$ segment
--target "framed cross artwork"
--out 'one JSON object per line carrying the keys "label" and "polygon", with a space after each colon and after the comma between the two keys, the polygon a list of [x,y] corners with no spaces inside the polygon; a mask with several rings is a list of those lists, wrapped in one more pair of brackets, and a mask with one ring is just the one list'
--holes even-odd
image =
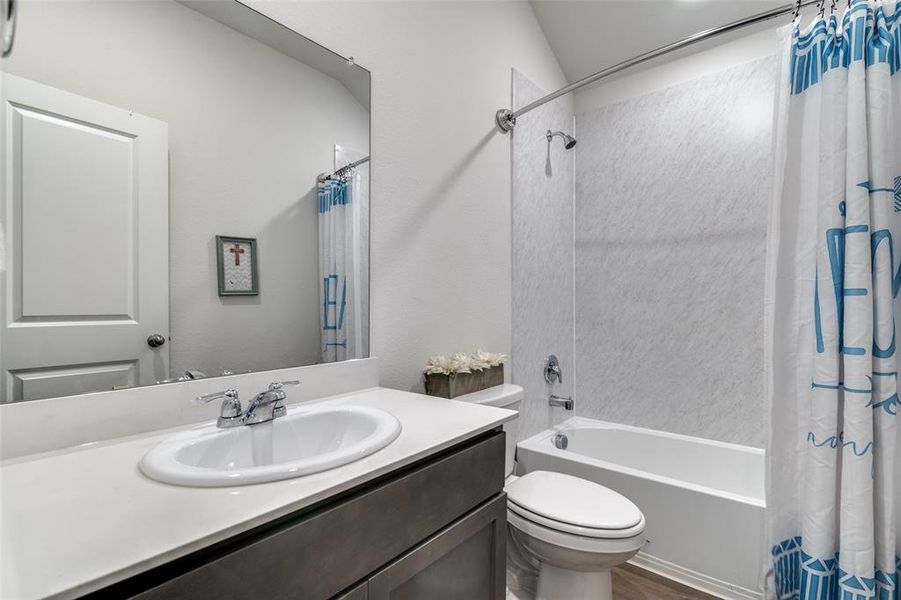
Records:
{"label": "framed cross artwork", "polygon": [[218,296],[236,296],[259,295],[257,264],[257,243],[255,238],[247,238],[220,236],[216,236],[216,241],[218,272]]}

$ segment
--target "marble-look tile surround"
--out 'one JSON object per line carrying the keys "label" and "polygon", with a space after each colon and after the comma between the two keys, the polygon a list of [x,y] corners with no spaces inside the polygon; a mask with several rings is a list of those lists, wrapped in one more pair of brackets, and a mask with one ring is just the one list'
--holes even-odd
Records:
{"label": "marble-look tile surround", "polygon": [[[760,447],[765,443],[762,318],[771,123],[774,88],[774,59],[768,57],[656,92],[578,115],[575,208],[576,349],[578,380],[577,414],[588,417]],[[515,244],[515,251],[527,253],[513,264],[536,262],[535,255],[556,248],[545,231],[525,246]],[[544,324],[528,332],[515,349],[536,346],[531,337],[548,335]],[[534,228],[548,227],[547,211],[535,215]],[[530,185],[541,183],[542,168],[532,165]],[[514,275],[514,298],[534,290],[524,290]],[[533,232],[514,218],[516,231]],[[529,201],[514,198],[514,208]]]}
{"label": "marble-look tile surround", "polygon": [[[572,394],[575,371],[573,325],[573,197],[574,153],[566,149],[558,136],[549,147],[545,135],[548,129],[572,133],[574,116],[561,101],[554,101],[520,118],[512,135],[513,174],[512,238],[513,242],[512,381],[525,389],[525,399],[520,412],[520,439],[526,438],[568,417],[562,409],[549,407],[547,402],[550,392],[566,396]],[[546,94],[523,75],[513,70],[514,107],[519,107]],[[564,372],[563,384],[548,385],[543,378],[543,365],[549,353],[557,354]]]}

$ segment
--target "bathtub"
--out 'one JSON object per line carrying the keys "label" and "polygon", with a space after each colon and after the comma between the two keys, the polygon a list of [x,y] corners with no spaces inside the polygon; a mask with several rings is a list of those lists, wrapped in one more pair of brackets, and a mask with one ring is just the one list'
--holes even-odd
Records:
{"label": "bathtub", "polygon": [[[562,472],[594,481],[619,492],[633,501],[645,514],[647,543],[641,552],[630,562],[721,598],[736,599],[762,599],[760,576],[764,552],[764,451],[760,449],[583,418],[573,417],[555,429],[542,432],[517,444],[516,457],[518,473],[543,470]],[[566,450],[555,447],[552,439],[559,432],[566,434],[568,443]]]}

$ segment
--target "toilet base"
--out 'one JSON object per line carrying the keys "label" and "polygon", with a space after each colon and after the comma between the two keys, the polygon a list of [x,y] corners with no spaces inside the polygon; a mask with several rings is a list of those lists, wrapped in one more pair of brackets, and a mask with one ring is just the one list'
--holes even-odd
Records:
{"label": "toilet base", "polygon": [[540,568],[536,600],[558,600],[564,598],[571,600],[613,600],[612,583],[612,575],[610,569],[589,572],[568,570],[543,563]]}

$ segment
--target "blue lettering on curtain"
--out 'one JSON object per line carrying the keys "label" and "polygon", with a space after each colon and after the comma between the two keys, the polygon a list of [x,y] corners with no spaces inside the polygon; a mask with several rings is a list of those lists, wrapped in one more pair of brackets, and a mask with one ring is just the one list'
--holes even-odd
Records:
{"label": "blue lettering on curtain", "polygon": [[[864,225],[843,228],[829,228],[825,235],[828,252],[836,310],[836,321],[838,341],[838,351],[850,354],[862,354],[864,349],[843,347],[843,326],[844,296],[862,296],[868,294],[865,288],[844,288],[843,281],[844,247],[846,234],[855,233],[867,233],[868,227]],[[893,272],[892,281],[893,298],[897,298],[901,283],[901,261],[896,267],[894,259],[892,234],[888,229],[871,232],[871,257],[875,280],[875,271],[877,263],[877,253],[885,243],[888,254],[888,260]],[[815,277],[814,318],[817,354],[825,352],[818,280],[818,270]],[[895,336],[886,348],[880,348],[874,339],[873,355],[878,358],[888,358],[894,355],[896,348]]]}
{"label": "blue lettering on curtain", "polygon": [[[332,274],[323,279],[323,330],[343,330],[346,306],[347,292],[347,283],[346,278],[343,278],[340,306],[337,295],[338,291],[339,274]],[[336,345],[346,345],[344,343]]]}

